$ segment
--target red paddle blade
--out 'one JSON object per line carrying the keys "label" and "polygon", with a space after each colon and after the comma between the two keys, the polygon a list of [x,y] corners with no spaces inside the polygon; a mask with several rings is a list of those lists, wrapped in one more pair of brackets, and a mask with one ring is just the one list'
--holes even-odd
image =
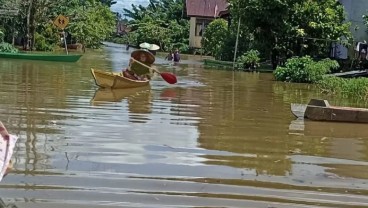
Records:
{"label": "red paddle blade", "polygon": [[177,83],[177,79],[175,75],[171,73],[165,72],[163,72],[159,74],[161,75],[161,76],[164,80],[170,84],[174,84]]}

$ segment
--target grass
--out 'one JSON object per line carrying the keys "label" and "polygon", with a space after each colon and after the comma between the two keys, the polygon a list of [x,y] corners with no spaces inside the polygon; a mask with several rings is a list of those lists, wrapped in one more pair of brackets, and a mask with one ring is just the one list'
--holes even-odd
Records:
{"label": "grass", "polygon": [[368,98],[368,78],[362,78],[364,77],[356,78],[351,78],[351,79],[335,77],[325,77],[317,83],[319,88],[323,91],[322,92],[328,93],[335,94],[347,97],[353,97],[362,99],[367,100]]}

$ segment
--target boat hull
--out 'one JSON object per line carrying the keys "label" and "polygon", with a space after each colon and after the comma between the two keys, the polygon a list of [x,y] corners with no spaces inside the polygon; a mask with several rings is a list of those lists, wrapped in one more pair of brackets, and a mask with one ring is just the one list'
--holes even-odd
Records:
{"label": "boat hull", "polygon": [[[320,121],[344,122],[359,123],[368,123],[368,109],[362,108],[342,107],[329,105],[328,100],[322,100],[312,99],[305,108],[304,116],[302,117],[309,119],[309,120]],[[295,103],[292,107],[292,112],[296,117],[300,117],[300,115],[304,115],[299,110],[304,108],[295,109]]]}
{"label": "boat hull", "polygon": [[129,79],[122,76],[121,73],[106,72],[104,71],[98,70],[91,68],[91,72],[95,80],[96,84],[100,87],[104,88],[119,89],[133,88],[142,87],[149,85],[149,80],[146,81],[134,80]]}
{"label": "boat hull", "polygon": [[4,53],[0,52],[0,58],[13,59],[31,60],[44,61],[63,62],[76,62],[80,59],[82,55],[65,55],[51,54],[47,54],[27,53]]}

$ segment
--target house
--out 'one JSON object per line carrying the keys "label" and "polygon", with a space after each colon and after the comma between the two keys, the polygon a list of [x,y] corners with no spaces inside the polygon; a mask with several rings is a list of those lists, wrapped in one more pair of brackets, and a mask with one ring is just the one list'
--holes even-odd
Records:
{"label": "house", "polygon": [[116,26],[116,34],[119,35],[123,35],[127,34],[130,30],[128,26],[127,27],[128,21],[124,19],[125,20],[118,20]]}
{"label": "house", "polygon": [[353,37],[355,41],[362,41],[366,40],[368,43],[368,39],[367,26],[364,25],[364,22],[362,16],[368,14],[368,0],[339,0],[339,1],[344,7],[345,11],[347,15],[347,21],[351,22],[351,30]]}
{"label": "house", "polygon": [[229,13],[227,8],[228,4],[227,0],[186,0],[186,4],[187,16],[190,17],[190,25],[189,44],[190,48],[201,48],[201,42],[206,26],[212,21],[218,17],[223,17],[221,16],[227,17]]}

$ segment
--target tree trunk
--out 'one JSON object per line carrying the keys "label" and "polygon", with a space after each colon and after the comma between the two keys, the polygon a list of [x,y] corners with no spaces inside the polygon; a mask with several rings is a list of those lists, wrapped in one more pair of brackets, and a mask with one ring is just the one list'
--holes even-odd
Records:
{"label": "tree trunk", "polygon": [[86,51],[85,43],[83,41],[82,44],[82,48],[84,54]]}
{"label": "tree trunk", "polygon": [[271,53],[271,61],[273,70],[275,70],[277,68],[279,59],[278,58],[278,51],[274,49],[273,49]]}
{"label": "tree trunk", "polygon": [[31,15],[33,4],[33,0],[29,0],[29,6],[27,12],[27,30],[26,41],[27,47],[26,45],[26,50],[28,50],[31,44],[30,44],[32,36],[31,38]]}
{"label": "tree trunk", "polygon": [[[272,44],[270,45],[272,45],[271,56],[271,61],[273,69],[274,70],[276,69],[279,63],[280,51],[276,49],[277,43],[278,45],[278,40],[276,36],[275,36]],[[271,32],[272,34],[272,31]]]}
{"label": "tree trunk", "polygon": [[31,37],[30,46],[31,50],[35,49],[34,48],[35,38],[35,32],[36,30],[34,15],[31,16],[30,32],[30,39]]}

